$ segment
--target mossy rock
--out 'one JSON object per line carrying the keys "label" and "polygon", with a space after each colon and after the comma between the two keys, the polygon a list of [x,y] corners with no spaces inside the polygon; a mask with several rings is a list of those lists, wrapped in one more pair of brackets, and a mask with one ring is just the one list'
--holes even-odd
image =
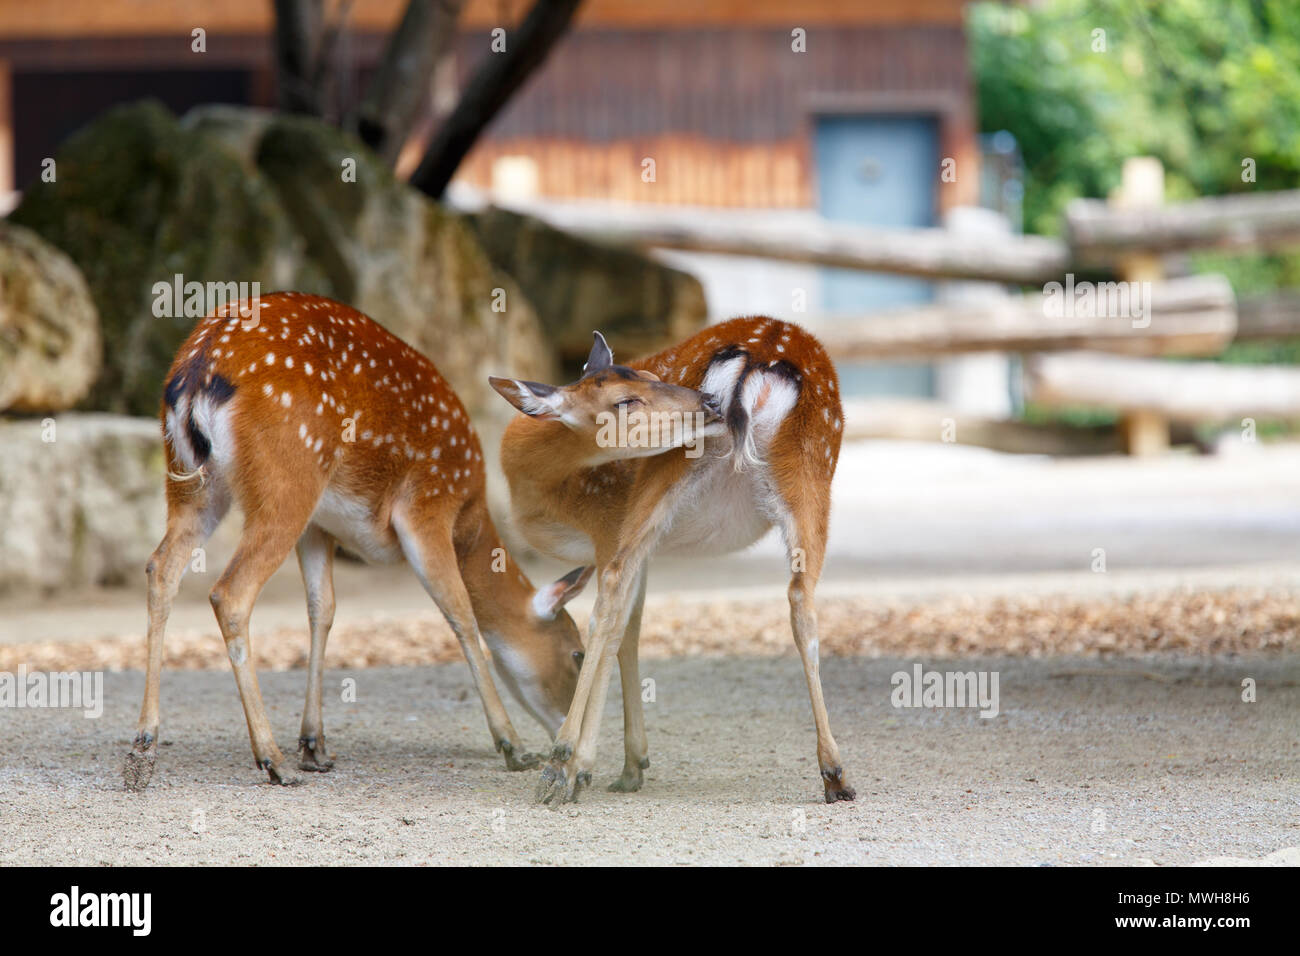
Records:
{"label": "mossy rock", "polygon": [[158,318],[153,314],[154,284],[178,274],[199,282],[260,281],[266,289],[293,281],[293,257],[284,253],[294,234],[273,193],[258,177],[250,177],[236,157],[222,148],[210,149],[182,128],[161,104],[149,101],[115,108],[69,138],[56,155],[55,180],[31,187],[11,219],[34,230],[69,255],[82,269],[98,309],[105,348],[103,369],[84,407],[149,415],[157,411],[162,375],[195,318]]}
{"label": "mossy rock", "polygon": [[99,322],[94,302],[80,271],[70,258],[32,231],[15,224],[0,222],[0,409],[34,414],[65,410],[84,397],[98,377],[102,359]]}
{"label": "mossy rock", "polygon": [[597,244],[557,229],[536,218],[498,208],[490,208],[470,218],[489,257],[497,266],[514,277],[537,312],[546,336],[563,358],[580,364],[590,350],[592,330],[600,330],[619,356],[630,358],[662,348],[697,332],[707,322],[707,305],[702,286],[695,277],[632,250]]}
{"label": "mossy rock", "polygon": [[289,288],[329,296],[363,311],[430,355],[472,410],[502,411],[484,379],[488,370],[546,379],[557,367],[526,297],[485,255],[474,232],[464,222],[403,183],[356,140],[335,128],[311,119],[236,107],[202,107],[177,120],[158,103],[146,102],[114,108],[68,139],[56,157],[57,180],[31,188],[13,217],[67,253],[82,269],[100,313],[105,350],[104,369],[83,407],[140,414],[156,414],[166,368],[197,317],[156,318],[153,286],[181,274],[186,282],[259,283],[262,293]]}

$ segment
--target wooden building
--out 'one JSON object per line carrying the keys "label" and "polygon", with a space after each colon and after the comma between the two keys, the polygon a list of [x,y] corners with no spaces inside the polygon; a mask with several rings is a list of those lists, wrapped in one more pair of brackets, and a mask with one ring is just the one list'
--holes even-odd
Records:
{"label": "wooden building", "polygon": [[[909,215],[933,218],[945,208],[975,201],[978,158],[960,0],[586,0],[574,28],[539,74],[505,111],[461,169],[461,181],[487,188],[502,157],[530,160],[540,196],[731,207],[818,208],[843,191],[839,177],[876,185],[880,200],[901,195],[885,164],[850,163],[845,155],[882,140],[907,140],[900,158],[924,170],[925,195],[915,196]],[[0,0],[0,189],[23,186],[67,134],[113,103],[154,95],[179,112],[199,102],[274,103],[270,0],[61,0],[56,4]],[[345,80],[355,95],[404,6],[403,0],[357,0],[352,7],[345,55],[353,65]],[[463,78],[490,48],[492,29],[516,24],[528,7],[524,0],[470,0],[454,50],[455,73]],[[941,188],[933,171],[944,157],[954,160],[958,176]],[[194,52],[191,32],[205,31],[204,52]],[[647,159],[655,161],[653,183],[643,176]]]}
{"label": "wooden building", "polygon": [[[453,186],[474,187],[496,198],[573,206],[599,199],[636,203],[647,214],[681,208],[684,215],[759,215],[805,221],[823,218],[883,226],[937,226],[947,210],[980,202],[979,148],[961,0],[585,0],[574,25],[543,67],[495,120],[461,167]],[[113,104],[154,96],[178,113],[200,103],[275,104],[271,0],[61,0],[57,3],[0,0],[0,197],[34,179],[65,136]],[[767,262],[684,256],[675,260],[701,277],[715,314],[790,309],[793,294],[810,313],[850,316],[931,299],[935,284],[913,279]],[[533,0],[469,0],[451,54],[440,66],[421,135],[427,137],[475,65],[491,52],[493,32],[504,28],[506,43]],[[354,0],[340,53],[342,107],[356,103],[406,0]],[[943,392],[930,365],[844,370],[863,390],[925,395]],[[421,152],[418,136],[404,149],[397,170],[412,169]],[[203,51],[195,51],[194,31],[203,30]]]}

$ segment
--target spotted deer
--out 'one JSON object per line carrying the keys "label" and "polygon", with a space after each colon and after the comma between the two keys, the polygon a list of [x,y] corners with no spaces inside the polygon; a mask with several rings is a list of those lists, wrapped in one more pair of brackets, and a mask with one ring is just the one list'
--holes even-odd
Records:
{"label": "spotted deer", "polygon": [[535,590],[502,545],[487,508],[482,448],[459,399],[431,362],[359,311],[319,296],[286,292],[220,308],[198,324],[181,348],[166,379],[161,415],[168,475],[166,534],[148,562],[148,658],[146,684],[138,731],[123,774],[130,788],[146,787],[153,770],[159,731],[159,687],[164,631],[176,591],[195,550],[211,535],[233,502],[244,514],[243,536],[210,596],[240,695],[256,764],[276,784],[298,779],[274,741],[258,687],[249,622],[255,600],[268,578],[295,549],[306,589],[311,644],[306,699],[299,741],[299,771],[330,770],[321,710],[323,657],[335,610],[331,563],[338,543],[370,563],[408,563],[453,629],[469,664],[496,748],[514,771],[536,766],[541,758],[525,752],[494,685],[479,640],[485,639],[501,679],[525,708],[555,736],[572,698],[583,653],[577,629],[563,604],[581,590],[590,572],[581,568],[548,586]]}
{"label": "spotted deer", "polygon": [[[600,721],[613,662],[617,658],[623,686],[625,768],[610,790],[639,790],[648,760],[638,672],[637,649],[649,558],[656,553],[721,554],[747,547],[775,525],[783,534],[792,572],[788,593],[793,637],[802,659],[816,726],[820,770],[827,803],[855,798],[831,733],[820,680],[814,591],[825,557],[831,486],[843,432],[836,371],[819,341],[798,326],[769,318],[738,318],[710,328],[676,346],[625,366],[617,364],[599,332],[579,381],[562,387],[494,377],[491,385],[519,411],[502,438],[502,465],[510,486],[513,514],[522,533],[540,550],[570,560],[595,564],[599,589],[575,695],[538,786],[538,801],[562,803],[590,785]],[[698,428],[681,430],[673,443],[610,442],[620,432],[607,427],[612,420],[696,412]],[[691,454],[693,441],[703,441],[703,454]]]}

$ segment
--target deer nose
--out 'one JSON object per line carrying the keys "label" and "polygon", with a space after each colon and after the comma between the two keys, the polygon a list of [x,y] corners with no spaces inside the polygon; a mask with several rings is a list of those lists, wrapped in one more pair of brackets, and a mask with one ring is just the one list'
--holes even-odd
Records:
{"label": "deer nose", "polygon": [[705,396],[702,400],[702,406],[709,416],[709,421],[720,421],[723,417],[721,408],[717,399],[710,396]]}

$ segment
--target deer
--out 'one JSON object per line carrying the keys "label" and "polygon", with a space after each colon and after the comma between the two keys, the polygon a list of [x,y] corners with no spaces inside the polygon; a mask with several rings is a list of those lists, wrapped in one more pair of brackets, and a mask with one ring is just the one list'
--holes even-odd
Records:
{"label": "deer", "polygon": [[294,292],[280,292],[221,306],[196,324],[166,375],[160,415],[167,468],[165,535],[147,563],[147,671],[141,715],[123,775],[129,789],[144,789],[152,775],[159,738],[159,690],[164,631],[179,584],[193,557],[235,503],[245,520],[236,550],[209,594],[241,699],[256,767],[281,786],[302,781],[276,745],[260,695],[248,622],[256,599],[271,574],[295,551],[305,586],[310,642],[306,699],[298,744],[298,772],[325,772],[332,768],[322,720],[322,673],[326,643],[334,619],[333,558],[339,545],[371,564],[408,564],[447,620],[466,658],[496,748],[511,771],[538,767],[541,757],[525,751],[492,679],[479,638],[487,644],[498,675],[519,703],[555,737],[571,701],[584,655],[578,629],[563,605],[580,592],[591,572],[581,567],[545,587],[535,588],[504,547],[487,508],[483,449],[461,401],[429,360],[363,313],[328,298]]}
{"label": "deer", "polygon": [[[512,520],[529,543],[544,553],[596,567],[598,591],[574,697],[537,786],[536,800],[555,805],[575,800],[591,783],[600,723],[614,660],[619,664],[624,716],[624,769],[608,789],[619,793],[640,790],[649,764],[638,668],[638,646],[649,559],[660,552],[713,556],[750,546],[775,525],[783,535],[791,570],[788,597],[793,638],[802,661],[816,727],[818,763],[827,803],[855,799],[831,731],[819,675],[819,648],[814,593],[825,559],[832,482],[841,444],[843,417],[834,365],[817,339],[797,325],[767,317],[746,317],[717,324],[672,347],[626,365],[616,365],[606,339],[597,331],[580,379],[563,387],[495,376],[489,382],[519,413],[503,432],[500,461],[510,488]],[[640,416],[662,425],[647,425],[648,441],[622,425]],[[681,417],[683,426],[662,426]]]}

